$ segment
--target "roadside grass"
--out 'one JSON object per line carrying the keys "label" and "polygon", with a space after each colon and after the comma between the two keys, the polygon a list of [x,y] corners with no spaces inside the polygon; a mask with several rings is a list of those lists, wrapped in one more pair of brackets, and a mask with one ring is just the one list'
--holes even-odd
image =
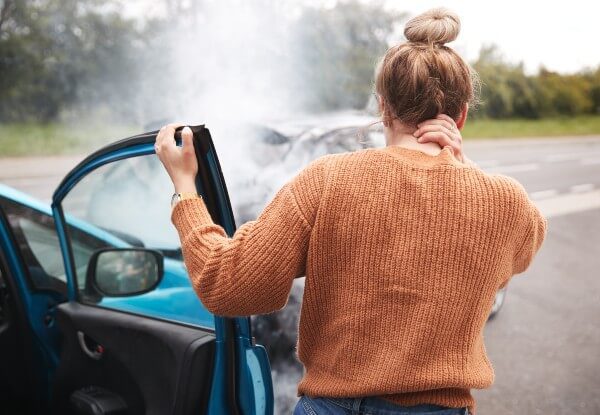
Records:
{"label": "roadside grass", "polygon": [[139,127],[123,125],[92,123],[80,124],[50,123],[46,124],[24,123],[0,124],[0,157],[66,154],[75,154],[89,152],[105,144],[140,132]]}
{"label": "roadside grass", "polygon": [[493,119],[472,119],[468,120],[462,133],[463,137],[472,139],[481,138],[505,138],[538,137],[574,136],[583,135],[600,135],[600,115],[585,115],[587,116],[562,117],[533,120],[529,119],[507,119],[503,120]]}
{"label": "roadside grass", "polygon": [[[72,124],[60,123],[36,124],[35,123],[11,124],[0,125],[0,157],[87,153],[109,142],[141,132],[141,128],[137,126],[109,123],[89,122],[81,122]],[[535,120],[517,119],[498,120],[494,119],[469,119],[462,133],[463,137],[471,139],[484,138],[550,137],[590,135],[600,135],[600,116],[589,116],[564,117]]]}

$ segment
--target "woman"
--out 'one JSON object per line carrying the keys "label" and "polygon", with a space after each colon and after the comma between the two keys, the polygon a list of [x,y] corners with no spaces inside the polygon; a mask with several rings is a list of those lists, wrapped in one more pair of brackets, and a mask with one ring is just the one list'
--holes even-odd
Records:
{"label": "woman", "polygon": [[376,87],[387,144],[386,148],[325,156],[314,161],[278,192],[257,220],[242,225],[230,239],[220,227],[214,224],[201,198],[195,194],[194,178],[197,170],[190,129],[184,129],[182,149],[174,145],[174,124],[163,128],[157,138],[157,152],[181,196],[171,215],[181,238],[183,253],[195,290],[206,307],[217,315],[238,316],[273,312],[285,306],[294,277],[307,275],[299,326],[298,355],[306,370],[297,390],[300,398],[295,414],[401,414],[405,413],[462,414],[475,410],[471,388],[486,388],[493,383],[493,371],[484,349],[482,332],[497,290],[529,266],[545,235],[546,223],[519,183],[507,177],[486,174],[462,157],[459,131],[467,121],[468,103],[474,99],[473,74],[465,63],[446,43],[456,39],[460,26],[458,16],[443,9],[434,9],[409,21],[405,29],[407,42],[389,49],[378,67]]}

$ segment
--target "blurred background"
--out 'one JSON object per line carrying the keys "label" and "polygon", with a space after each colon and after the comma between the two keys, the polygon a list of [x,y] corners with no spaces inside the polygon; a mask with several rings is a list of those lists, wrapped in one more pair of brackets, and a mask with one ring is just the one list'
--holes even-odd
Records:
{"label": "blurred background", "polygon": [[[109,142],[175,121],[209,126],[219,154],[238,224],[255,218],[281,185],[313,159],[323,154],[383,145],[383,139],[374,108],[372,84],[375,64],[388,47],[403,40],[403,24],[412,16],[436,5],[456,10],[462,20],[462,33],[450,46],[456,49],[480,75],[482,86],[480,104],[471,110],[464,132],[466,154],[488,172],[516,176],[549,219],[549,236],[532,268],[511,283],[499,311],[486,327],[486,344],[496,371],[496,384],[488,391],[476,392],[481,414],[535,413],[554,414],[570,412],[600,414],[600,114],[600,27],[597,23],[600,6],[592,2],[574,0],[566,3],[454,1],[436,2],[301,0],[155,0],[0,0],[0,181],[48,202],[62,176],[91,151]],[[289,411],[296,401],[295,390],[302,368],[294,358],[298,312],[304,281],[296,282],[288,305],[282,312],[252,319],[258,340],[268,348],[273,368],[277,413]]]}

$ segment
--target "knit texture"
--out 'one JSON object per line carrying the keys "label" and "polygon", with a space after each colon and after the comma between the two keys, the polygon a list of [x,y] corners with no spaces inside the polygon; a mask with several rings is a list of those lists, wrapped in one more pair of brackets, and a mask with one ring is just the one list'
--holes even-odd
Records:
{"label": "knit texture", "polygon": [[320,157],[284,186],[256,220],[244,223],[230,239],[221,227],[214,224],[201,198],[181,201],[173,210],[172,219],[180,235],[184,257],[194,289],[207,309],[217,315],[240,316],[273,312],[285,306],[294,278],[306,275],[298,338],[298,357],[306,369],[298,388],[298,395],[326,397],[379,396],[402,405],[429,403],[453,407],[476,406],[470,389],[490,387],[495,377],[484,347],[483,330],[497,290],[528,267],[545,236],[546,222],[518,182],[506,176],[486,174],[476,167],[458,162],[447,148],[434,156],[396,146]]}

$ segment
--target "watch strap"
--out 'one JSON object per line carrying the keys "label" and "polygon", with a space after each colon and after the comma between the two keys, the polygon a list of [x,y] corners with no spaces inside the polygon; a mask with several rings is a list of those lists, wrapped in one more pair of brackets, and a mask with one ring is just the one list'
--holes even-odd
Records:
{"label": "watch strap", "polygon": [[184,193],[176,193],[173,195],[171,203],[172,207],[175,207],[180,201],[184,200],[201,198],[201,197],[198,193],[194,192],[188,192]]}

